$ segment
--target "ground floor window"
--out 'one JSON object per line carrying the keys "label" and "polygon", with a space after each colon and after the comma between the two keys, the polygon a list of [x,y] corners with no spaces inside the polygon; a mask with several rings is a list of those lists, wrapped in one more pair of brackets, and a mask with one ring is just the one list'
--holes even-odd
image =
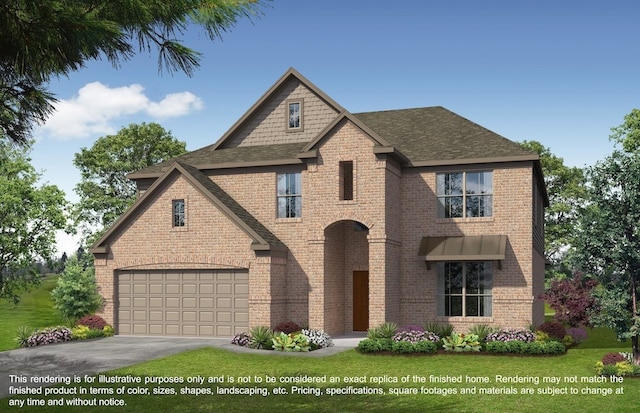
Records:
{"label": "ground floor window", "polygon": [[440,262],[438,266],[438,281],[437,285],[438,291],[438,316],[488,317],[492,315],[492,290],[493,266],[491,262]]}

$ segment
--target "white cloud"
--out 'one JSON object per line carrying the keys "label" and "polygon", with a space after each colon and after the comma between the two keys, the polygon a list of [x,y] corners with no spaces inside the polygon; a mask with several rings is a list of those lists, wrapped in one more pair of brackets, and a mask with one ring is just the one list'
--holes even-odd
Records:
{"label": "white cloud", "polygon": [[112,88],[99,82],[93,82],[87,84],[79,90],[77,96],[67,100],[60,100],[56,105],[56,110],[41,129],[48,135],[61,140],[85,137],[98,134],[110,134],[116,132],[115,125],[117,119],[125,116],[137,114],[146,114],[154,118],[162,119],[166,118],[184,116],[192,112],[203,108],[203,104],[200,98],[189,92],[184,92],[169,94],[157,102],[152,101],[145,95],[143,86],[136,84]]}

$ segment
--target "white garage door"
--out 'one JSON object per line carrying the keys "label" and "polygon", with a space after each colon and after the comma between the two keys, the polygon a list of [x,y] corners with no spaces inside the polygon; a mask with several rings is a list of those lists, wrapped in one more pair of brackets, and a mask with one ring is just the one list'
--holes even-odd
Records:
{"label": "white garage door", "polygon": [[243,270],[147,270],[145,271],[120,271],[117,276],[118,317],[117,330],[119,334],[142,335],[190,336],[232,337],[235,333],[248,330],[248,272]]}

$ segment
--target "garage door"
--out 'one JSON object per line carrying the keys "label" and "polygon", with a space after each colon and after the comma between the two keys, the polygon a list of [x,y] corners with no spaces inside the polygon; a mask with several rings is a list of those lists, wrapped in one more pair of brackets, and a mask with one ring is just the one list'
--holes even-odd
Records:
{"label": "garage door", "polygon": [[189,271],[159,270],[150,271],[121,271],[117,277],[118,309],[118,334],[145,335],[232,337],[237,332],[248,331],[248,272],[244,270],[193,270]]}

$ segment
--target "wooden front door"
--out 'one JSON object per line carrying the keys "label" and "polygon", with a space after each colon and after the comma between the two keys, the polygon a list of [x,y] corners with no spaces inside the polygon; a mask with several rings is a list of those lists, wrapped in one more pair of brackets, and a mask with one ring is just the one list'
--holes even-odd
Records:
{"label": "wooden front door", "polygon": [[353,271],[353,331],[366,331],[369,327],[369,271]]}

